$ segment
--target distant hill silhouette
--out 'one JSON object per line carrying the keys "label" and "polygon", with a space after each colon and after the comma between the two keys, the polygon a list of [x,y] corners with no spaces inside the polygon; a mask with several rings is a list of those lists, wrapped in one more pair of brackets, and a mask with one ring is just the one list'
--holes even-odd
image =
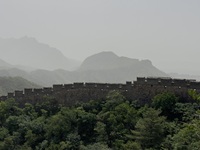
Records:
{"label": "distant hill silhouette", "polygon": [[4,69],[12,67],[12,65],[8,63],[1,59],[0,60],[0,69]]}
{"label": "distant hill silhouette", "polygon": [[[24,38],[17,39],[13,38],[9,39],[1,39],[0,37],[0,58],[9,63],[14,65],[25,66],[32,68],[49,70],[62,69],[68,70],[72,70],[78,67],[79,63],[73,60],[66,58],[58,49],[54,48],[51,47],[45,44],[39,43],[36,39],[27,37],[22,37]],[[26,68],[24,67],[18,67],[21,68]]]}
{"label": "distant hill silhouette", "polygon": [[85,59],[80,68],[75,71],[70,71],[59,69],[52,71],[40,69],[41,70],[35,70],[31,72],[26,72],[16,68],[2,69],[0,71],[0,76],[9,76],[13,77],[18,76],[22,77],[30,81],[42,86],[52,86],[52,84],[80,82],[93,82],[116,83],[124,83],[127,81],[132,81],[136,79],[136,77],[145,77],[149,76],[158,77],[167,77],[169,76],[152,65],[151,61],[147,60],[141,60],[133,59],[125,57],[120,57],[115,54],[111,52],[103,52],[98,54],[93,55]]}
{"label": "distant hill silhouette", "polygon": [[194,79],[198,81],[200,81],[200,75],[196,75],[182,74],[174,73],[170,73],[169,75],[174,78],[187,79]]}
{"label": "distant hill silhouette", "polygon": [[121,68],[129,66],[136,65],[141,62],[136,59],[133,59],[125,57],[119,57],[115,54],[112,52],[102,52],[97,54],[96,54],[89,57],[85,59],[85,60],[82,64],[80,68],[80,70],[105,70]]}
{"label": "distant hill silhouette", "polygon": [[85,76],[89,76],[91,77],[86,79],[92,81],[93,81],[97,80],[107,82],[111,81],[114,82],[123,82],[126,80],[131,80],[136,79],[137,76],[148,76],[163,77],[167,77],[169,76],[165,73],[161,71],[152,65],[151,61],[147,60],[143,60],[133,59],[125,57],[120,57],[115,54],[112,52],[103,52],[96,54],[89,57],[85,59],[78,71],[83,75]]}
{"label": "distant hill silhouette", "polygon": [[16,90],[23,90],[25,88],[37,88],[41,87],[29,81],[24,79],[21,77],[0,77],[0,95],[7,95],[8,92],[14,92]]}

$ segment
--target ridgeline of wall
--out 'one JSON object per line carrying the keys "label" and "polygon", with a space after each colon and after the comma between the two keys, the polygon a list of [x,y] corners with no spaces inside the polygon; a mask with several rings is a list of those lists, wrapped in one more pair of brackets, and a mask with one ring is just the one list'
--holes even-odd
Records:
{"label": "ridgeline of wall", "polygon": [[53,85],[53,87],[47,87],[39,89],[24,89],[24,91],[16,91],[13,93],[8,93],[8,95],[0,97],[0,100],[5,100],[9,98],[13,98],[22,105],[28,102],[29,103],[34,104],[38,102],[41,102],[44,96],[48,96],[53,97],[57,100],[59,104],[68,105],[72,105],[78,102],[85,102],[90,100],[105,99],[105,98],[109,91],[116,90],[122,93],[127,99],[132,100],[137,100],[141,103],[146,103],[154,96],[160,93],[165,92],[170,92],[174,93],[179,96],[183,97],[187,97],[187,93],[189,89],[196,89],[198,92],[200,89],[200,83],[195,80],[177,79],[168,78],[138,77],[136,81],[130,82],[126,82],[126,84],[119,84],[97,83],[85,83],[61,84]]}

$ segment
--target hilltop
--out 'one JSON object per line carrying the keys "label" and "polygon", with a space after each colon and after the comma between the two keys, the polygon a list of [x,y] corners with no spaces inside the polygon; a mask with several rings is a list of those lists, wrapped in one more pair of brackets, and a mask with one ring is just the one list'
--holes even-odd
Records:
{"label": "hilltop", "polygon": [[89,81],[96,82],[94,81],[105,82],[110,82],[115,83],[119,82],[122,83],[126,81],[124,80],[131,80],[131,81],[136,79],[136,77],[141,76],[148,77],[146,76],[163,77],[169,77],[169,75],[168,75],[154,66],[150,60],[141,60],[124,57],[120,57],[115,54],[112,52],[103,52],[87,57],[81,65],[78,71],[81,74],[85,77],[82,81]]}
{"label": "hilltop", "polygon": [[[67,58],[57,49],[49,46],[49,45],[38,42],[35,38],[26,37],[26,36],[19,39],[12,38],[8,39],[1,39],[0,37],[0,51],[1,55],[0,58],[7,62],[8,63],[17,66],[15,65],[22,66],[27,66],[22,68],[44,69],[47,70],[63,69],[68,70],[72,70],[78,67],[79,63],[77,61]],[[23,67],[18,67],[21,68]]]}
{"label": "hilltop", "polygon": [[123,83],[127,81],[132,81],[136,79],[136,77],[141,76],[145,77],[149,76],[158,77],[169,77],[167,74],[161,71],[153,65],[150,60],[141,60],[124,57],[120,57],[112,52],[103,52],[90,56],[84,60],[80,67],[74,71],[70,71],[62,69],[53,70],[53,71],[49,70],[39,69],[29,72],[24,71],[16,68],[0,69],[0,76],[9,76],[13,77],[18,76],[22,77],[30,81],[42,86],[51,86],[54,84],[64,83],[83,82],[94,82],[117,83]]}

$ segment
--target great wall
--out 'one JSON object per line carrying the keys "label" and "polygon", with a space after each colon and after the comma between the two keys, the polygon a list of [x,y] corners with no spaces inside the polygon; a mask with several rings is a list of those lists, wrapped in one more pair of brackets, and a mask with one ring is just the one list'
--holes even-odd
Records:
{"label": "great wall", "polygon": [[10,93],[6,96],[0,96],[0,100],[5,100],[9,98],[13,98],[22,105],[28,102],[29,103],[34,104],[43,100],[44,96],[48,97],[53,97],[57,100],[59,104],[68,105],[72,105],[78,102],[85,102],[90,100],[105,99],[105,98],[109,91],[115,90],[121,92],[127,99],[132,100],[137,100],[141,103],[145,103],[149,101],[152,97],[159,93],[166,92],[171,92],[183,98],[186,98],[188,94],[187,94],[189,89],[194,89],[200,92],[200,83],[195,80],[178,79],[166,78],[142,77],[138,77],[136,81],[129,81],[124,84],[119,84],[97,83],[81,83],[65,84],[61,84],[53,85],[53,87],[46,87],[39,89],[24,89],[24,91],[15,91],[14,93]]}

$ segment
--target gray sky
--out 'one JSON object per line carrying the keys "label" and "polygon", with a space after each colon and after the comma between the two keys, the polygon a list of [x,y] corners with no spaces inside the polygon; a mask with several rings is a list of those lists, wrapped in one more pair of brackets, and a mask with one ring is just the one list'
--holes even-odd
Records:
{"label": "gray sky", "polygon": [[200,74],[200,13],[200,0],[0,0],[0,37],[5,38],[15,37],[18,38],[25,36],[35,37],[39,41],[47,44],[60,50],[69,58],[73,58],[78,60],[82,60],[92,54],[102,51],[113,51],[118,55],[141,59],[150,59],[156,67],[166,72],[174,72],[192,74]]}

